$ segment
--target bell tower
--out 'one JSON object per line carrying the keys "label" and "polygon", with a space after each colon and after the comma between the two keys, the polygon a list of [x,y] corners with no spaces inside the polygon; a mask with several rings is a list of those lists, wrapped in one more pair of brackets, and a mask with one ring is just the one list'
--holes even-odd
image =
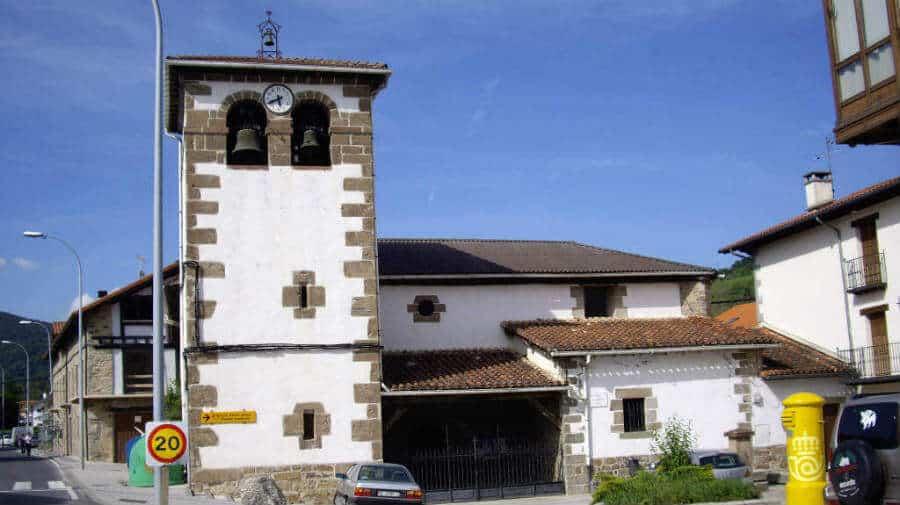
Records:
{"label": "bell tower", "polygon": [[[167,131],[182,135],[181,197],[182,345],[184,352],[183,397],[190,429],[190,484],[193,491],[233,496],[242,477],[262,473],[272,476],[291,503],[330,503],[336,481],[333,476],[355,461],[381,460],[380,350],[377,311],[372,103],[391,73],[385,64],[281,57],[278,42],[279,26],[269,18],[259,26],[261,43],[258,57],[176,56],[167,58]],[[204,412],[255,411],[255,422],[208,424]]]}

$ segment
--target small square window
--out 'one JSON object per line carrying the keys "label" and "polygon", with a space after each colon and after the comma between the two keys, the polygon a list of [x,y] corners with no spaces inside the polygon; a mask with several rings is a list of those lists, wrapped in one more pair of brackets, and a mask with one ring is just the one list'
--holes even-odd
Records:
{"label": "small square window", "polygon": [[624,432],[641,432],[646,431],[645,416],[645,398],[623,399],[624,421]]}
{"label": "small square window", "polygon": [[593,287],[589,286],[583,288],[584,298],[584,307],[585,317],[609,317],[607,298],[607,287]]}
{"label": "small square window", "polygon": [[298,288],[298,292],[299,308],[306,308],[309,306],[308,295],[308,286],[305,284],[301,284]]}
{"label": "small square window", "polygon": [[303,412],[303,440],[313,440],[315,437],[315,415],[314,411],[307,410]]}

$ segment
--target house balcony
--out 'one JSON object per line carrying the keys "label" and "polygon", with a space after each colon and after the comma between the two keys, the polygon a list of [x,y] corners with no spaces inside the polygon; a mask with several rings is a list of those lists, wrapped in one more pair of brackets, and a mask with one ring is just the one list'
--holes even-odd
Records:
{"label": "house balcony", "polygon": [[847,291],[856,294],[885,288],[887,282],[885,265],[884,252],[863,256],[845,261],[845,268],[847,279]]}
{"label": "house balcony", "polygon": [[861,379],[893,376],[900,375],[900,343],[895,342],[882,345],[853,348],[838,351],[839,357],[855,369]]}

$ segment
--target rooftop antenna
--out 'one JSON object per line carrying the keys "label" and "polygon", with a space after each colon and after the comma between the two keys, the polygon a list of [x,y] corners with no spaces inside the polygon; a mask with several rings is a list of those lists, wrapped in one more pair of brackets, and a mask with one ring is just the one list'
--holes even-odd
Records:
{"label": "rooftop antenna", "polygon": [[272,21],[271,17],[272,11],[267,9],[266,14],[266,20],[257,25],[260,38],[260,47],[257,53],[259,59],[267,58],[274,59],[281,58],[282,55],[279,47],[278,34],[282,26]]}
{"label": "rooftop antenna", "polygon": [[136,258],[138,262],[139,266],[139,277],[141,277],[145,276],[145,274],[144,267],[146,262],[146,258],[145,257],[141,255],[137,255]]}
{"label": "rooftop antenna", "polygon": [[834,139],[830,136],[826,136],[825,141],[825,152],[820,154],[816,155],[816,159],[819,160],[825,159],[826,163],[826,170],[831,173],[832,169],[832,163],[831,159],[832,151],[832,147],[834,144]]}

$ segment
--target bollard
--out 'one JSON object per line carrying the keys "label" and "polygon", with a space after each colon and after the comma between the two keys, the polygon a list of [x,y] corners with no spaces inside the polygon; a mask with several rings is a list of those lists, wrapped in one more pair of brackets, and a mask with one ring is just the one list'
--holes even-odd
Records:
{"label": "bollard", "polygon": [[782,423],[788,435],[786,448],[789,474],[789,481],[786,487],[786,505],[824,505],[825,471],[825,450],[823,414],[822,407],[825,401],[822,397],[812,393],[801,392],[791,395],[782,402],[785,408],[782,414]]}

